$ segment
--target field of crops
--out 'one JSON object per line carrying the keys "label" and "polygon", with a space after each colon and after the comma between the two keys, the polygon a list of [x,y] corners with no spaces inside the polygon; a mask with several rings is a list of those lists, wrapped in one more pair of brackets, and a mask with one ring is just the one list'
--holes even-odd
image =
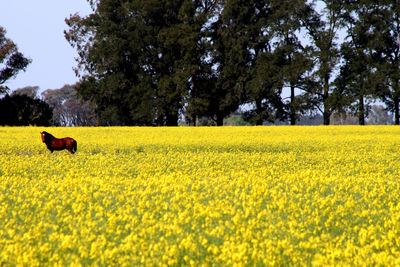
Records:
{"label": "field of crops", "polygon": [[[8,266],[18,264],[29,266],[44,265],[159,265],[223,266],[230,265],[260,266],[341,265],[400,265],[400,128],[392,126],[361,127],[357,126],[316,127],[214,127],[196,128],[188,127],[166,128],[82,128],[0,127],[0,265]],[[72,136],[78,141],[78,151],[73,156],[65,150],[51,154],[40,140],[40,133],[44,129],[57,137]]]}

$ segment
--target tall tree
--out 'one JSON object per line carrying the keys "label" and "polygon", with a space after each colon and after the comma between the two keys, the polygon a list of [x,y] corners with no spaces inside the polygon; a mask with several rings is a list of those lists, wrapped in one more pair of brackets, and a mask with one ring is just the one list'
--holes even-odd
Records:
{"label": "tall tree", "polygon": [[223,119],[237,109],[241,103],[244,92],[244,86],[248,76],[248,68],[247,64],[250,59],[250,54],[248,50],[249,39],[246,31],[249,19],[251,19],[253,12],[251,7],[254,1],[229,0],[217,10],[216,18],[209,29],[212,45],[211,57],[215,71],[215,83],[210,95],[211,103],[209,111],[211,116],[215,121],[218,126],[223,125]]}
{"label": "tall tree", "polygon": [[315,65],[315,69],[310,78],[308,84],[307,93],[310,103],[313,103],[318,110],[323,114],[323,124],[326,125],[330,124],[330,117],[336,109],[338,99],[341,96],[335,91],[334,76],[334,72],[340,60],[340,55],[337,41],[338,37],[338,33],[344,26],[345,0],[335,1],[337,0],[325,0],[317,2],[322,6],[315,7],[315,0],[308,4],[309,15],[301,20],[312,43],[314,49],[313,54]]}
{"label": "tall tree", "polygon": [[15,43],[6,37],[6,30],[0,26],[0,93],[6,93],[9,89],[5,84],[7,80],[16,76],[20,70],[25,70],[27,66],[31,61],[31,60],[23,56],[23,54],[19,52],[17,47]]}
{"label": "tall tree", "polygon": [[[284,115],[283,103],[281,98],[282,88],[282,78],[280,74],[281,66],[281,60],[273,50],[274,46],[273,43],[274,35],[272,27],[270,25],[273,11],[271,1],[253,0],[255,1],[235,1],[227,2],[225,16],[225,20],[232,23],[228,24],[226,31],[232,31],[232,43],[241,43],[243,47],[234,47],[228,46],[226,57],[228,64],[224,68],[222,73],[232,73],[228,81],[237,87],[238,95],[241,104],[245,103],[248,107],[244,115],[247,120],[256,125],[260,125],[267,121],[273,121],[276,119],[283,119]],[[229,64],[238,64],[242,68],[233,69]],[[231,60],[236,58],[236,62]]]}
{"label": "tall tree", "polygon": [[238,0],[230,0],[225,2],[210,29],[212,45],[212,51],[211,55],[214,65],[216,82],[213,88],[214,99],[211,112],[216,121],[217,125],[222,125],[223,119],[234,111],[243,103],[248,103],[255,107],[245,114],[248,119],[259,125],[265,120],[270,120],[275,114],[274,110],[282,106],[278,84],[278,82],[273,80],[271,71],[277,67],[273,66],[272,43],[273,36],[268,25],[271,11],[270,1],[252,0],[248,1]]}
{"label": "tall tree", "polygon": [[375,63],[375,69],[380,75],[380,81],[386,81],[386,85],[385,90],[380,90],[384,93],[380,96],[386,104],[388,108],[394,115],[394,123],[399,126],[400,122],[400,0],[385,0],[378,3],[373,1],[366,1],[365,7],[370,14],[370,19],[371,21],[369,31],[373,37],[368,43],[368,49],[370,49]]}
{"label": "tall tree", "polygon": [[196,121],[203,116],[208,116],[208,112],[212,98],[209,97],[215,80],[212,68],[212,64],[207,56],[210,48],[209,36],[207,35],[208,31],[207,25],[219,7],[218,0],[199,0],[195,1],[186,1],[180,12],[180,17],[184,24],[177,25],[178,29],[181,34],[178,41],[181,53],[181,56],[178,60],[177,65],[182,67],[176,69],[175,76],[179,86],[186,87],[184,98],[184,113],[186,118],[191,125],[196,125]]}
{"label": "tall tree", "polygon": [[249,83],[248,83],[246,92],[249,103],[253,105],[253,108],[245,112],[245,119],[250,122],[256,125],[262,125],[265,121],[272,122],[276,120],[284,120],[286,117],[284,106],[281,95],[282,95],[283,78],[281,75],[281,58],[274,53],[268,50],[261,52],[256,58],[254,66],[253,66]]}
{"label": "tall tree", "polygon": [[340,70],[340,74],[335,81],[338,91],[340,91],[344,97],[340,104],[336,102],[336,110],[340,110],[343,114],[349,108],[352,114],[357,115],[359,125],[365,125],[365,119],[368,115],[369,105],[366,99],[373,94],[373,90],[371,81],[372,75],[370,65],[368,64],[369,58],[360,47],[356,48],[354,43],[350,41],[343,44],[341,50],[343,57],[344,64]]}
{"label": "tall tree", "polygon": [[281,60],[280,76],[283,77],[283,86],[289,88],[290,91],[287,106],[290,124],[295,125],[301,114],[311,107],[307,106],[306,98],[302,95],[296,95],[296,90],[300,91],[305,89],[306,81],[306,75],[312,70],[313,63],[310,57],[311,46],[307,45],[303,45],[299,37],[302,30],[301,21],[305,19],[310,15],[310,11],[305,0],[286,0],[284,1],[271,1],[272,5],[270,9],[274,10],[271,20],[272,28],[274,35],[278,41],[275,44],[276,48],[275,52]]}
{"label": "tall tree", "polygon": [[[189,0],[181,1],[165,1],[164,5],[167,10],[170,9],[168,13],[170,17],[161,22],[160,30],[157,41],[159,49],[157,52],[159,56],[156,59],[156,67],[158,75],[157,81],[158,85],[157,89],[158,95],[157,107],[158,114],[158,125],[177,125],[178,117],[183,111],[188,111],[191,122],[195,123],[196,119],[204,110],[204,105],[208,104],[204,96],[209,89],[209,81],[211,70],[211,65],[206,58],[208,42],[206,36],[206,26],[217,5],[217,0],[199,0],[195,1]],[[200,107],[195,106],[200,103]]]}
{"label": "tall tree", "polygon": [[363,125],[370,109],[370,104],[368,100],[373,100],[384,87],[385,80],[378,70],[381,60],[376,54],[375,47],[377,43],[375,33],[369,29],[377,27],[378,17],[381,12],[381,7],[372,1],[364,1],[360,2],[349,3],[346,7],[347,13],[345,17],[347,32],[346,40],[342,45],[341,52],[344,63],[341,68],[340,74],[337,78],[337,84],[338,88],[345,97],[347,104],[353,112],[358,115],[359,124]]}
{"label": "tall tree", "polygon": [[[153,119],[149,103],[153,97],[146,86],[139,86],[143,72],[143,68],[147,67],[141,60],[141,55],[148,55],[143,41],[148,39],[150,34],[141,22],[141,14],[134,11],[139,2],[103,0],[92,4],[94,13],[84,18],[76,14],[65,21],[71,27],[64,35],[72,46],[78,50],[79,57],[76,72],[81,78],[80,86],[77,87],[77,91],[83,98],[96,104],[96,111],[101,121],[105,124],[111,125],[115,124],[130,125],[137,123],[150,124]],[[140,63],[144,64],[142,69]]]}
{"label": "tall tree", "polygon": [[185,97],[189,95],[187,90],[200,87],[188,86],[190,81],[195,85],[198,81],[198,73],[202,67],[201,61],[204,57],[202,45],[202,30],[207,17],[200,14],[210,11],[210,6],[215,1],[197,1],[183,0],[179,1],[155,0],[123,1],[101,0],[93,4],[94,13],[85,18],[75,15],[66,20],[71,29],[66,34],[67,41],[78,50],[80,56],[78,72],[83,76],[78,91],[83,97],[95,103],[101,120],[119,124],[134,125],[176,125],[179,117],[183,110]]}

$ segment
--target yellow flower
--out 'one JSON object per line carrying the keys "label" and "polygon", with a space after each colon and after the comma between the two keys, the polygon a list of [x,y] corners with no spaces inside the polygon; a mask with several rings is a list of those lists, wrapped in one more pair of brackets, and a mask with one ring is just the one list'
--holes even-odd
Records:
{"label": "yellow flower", "polygon": [[142,127],[54,128],[46,129],[56,136],[70,136],[78,140],[78,152],[72,155],[65,151],[49,153],[38,135],[41,127],[0,127],[0,262],[11,265],[88,265],[127,266],[144,265],[239,266],[268,265],[296,266],[307,265],[398,265],[400,256],[400,208],[398,204],[400,167],[398,129],[390,126],[323,126],[317,127],[184,127],[160,128]]}

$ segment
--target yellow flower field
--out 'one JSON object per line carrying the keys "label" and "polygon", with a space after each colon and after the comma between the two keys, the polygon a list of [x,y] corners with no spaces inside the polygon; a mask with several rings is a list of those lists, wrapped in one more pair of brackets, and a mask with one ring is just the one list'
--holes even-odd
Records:
{"label": "yellow flower field", "polygon": [[[0,127],[0,266],[72,265],[95,266],[241,266],[400,265],[400,128],[392,126],[320,126],[316,127],[211,127],[141,128],[137,127],[85,128]],[[65,150],[51,154],[40,140],[40,133],[43,129],[58,137],[70,136],[78,141],[77,153],[72,155]]]}

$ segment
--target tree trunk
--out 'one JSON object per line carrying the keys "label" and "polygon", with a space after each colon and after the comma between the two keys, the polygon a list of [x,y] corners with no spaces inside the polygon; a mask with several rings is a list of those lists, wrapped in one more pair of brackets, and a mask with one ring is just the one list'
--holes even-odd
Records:
{"label": "tree trunk", "polygon": [[167,114],[166,117],[166,126],[178,126],[178,115],[176,114]]}
{"label": "tree trunk", "polygon": [[365,125],[365,112],[364,108],[365,110],[364,103],[364,98],[362,94],[360,94],[359,103],[358,117],[359,121],[359,125]]}
{"label": "tree trunk", "polygon": [[290,125],[296,125],[296,112],[294,103],[295,99],[295,89],[293,85],[291,85],[290,105]]}
{"label": "tree trunk", "polygon": [[393,89],[394,89],[394,95],[393,99],[394,105],[394,123],[395,125],[399,125],[400,123],[400,110],[399,103],[400,101],[398,92],[399,90],[398,83],[396,83]]}
{"label": "tree trunk", "polygon": [[192,126],[196,126],[197,117],[196,114],[193,114],[192,116],[192,120],[191,124]]}
{"label": "tree trunk", "polygon": [[[394,78],[396,79],[394,85],[394,100],[393,98],[394,104],[394,111],[395,119],[394,123],[395,125],[399,125],[400,120],[399,115],[399,87],[400,81],[398,78]],[[400,68],[399,60],[400,54],[400,23],[398,13],[396,17],[397,23],[397,44],[398,46],[396,58],[397,67]],[[397,0],[396,3],[397,7],[399,4],[399,0]]]}
{"label": "tree trunk", "polygon": [[394,123],[395,125],[399,125],[400,124],[399,111],[399,99],[400,98],[396,97],[394,99],[394,114],[395,118],[394,119]]}
{"label": "tree trunk", "polygon": [[262,105],[261,100],[256,100],[256,108],[257,114],[256,125],[263,125],[262,112]]}
{"label": "tree trunk", "polygon": [[325,125],[329,125],[330,123],[330,117],[332,112],[330,106],[328,102],[329,94],[329,75],[325,75],[324,78],[324,84],[323,101],[324,109],[323,116],[323,120],[324,120],[323,124]]}
{"label": "tree trunk", "polygon": [[217,126],[223,126],[223,122],[224,116],[223,117],[222,113],[217,113],[217,117],[216,120]]}
{"label": "tree trunk", "polygon": [[323,124],[326,125],[330,125],[330,115],[331,115],[329,111],[324,110],[323,115]]}
{"label": "tree trunk", "polygon": [[159,126],[164,126],[163,117],[159,114],[158,113],[156,120],[156,125]]}
{"label": "tree trunk", "polygon": [[[192,77],[191,88],[191,93],[193,98],[196,98],[197,96],[197,87],[195,81],[196,74],[195,73]],[[191,124],[192,126],[196,126],[197,115],[196,114],[197,111],[194,111],[192,115],[191,113],[191,117],[192,121]]]}

